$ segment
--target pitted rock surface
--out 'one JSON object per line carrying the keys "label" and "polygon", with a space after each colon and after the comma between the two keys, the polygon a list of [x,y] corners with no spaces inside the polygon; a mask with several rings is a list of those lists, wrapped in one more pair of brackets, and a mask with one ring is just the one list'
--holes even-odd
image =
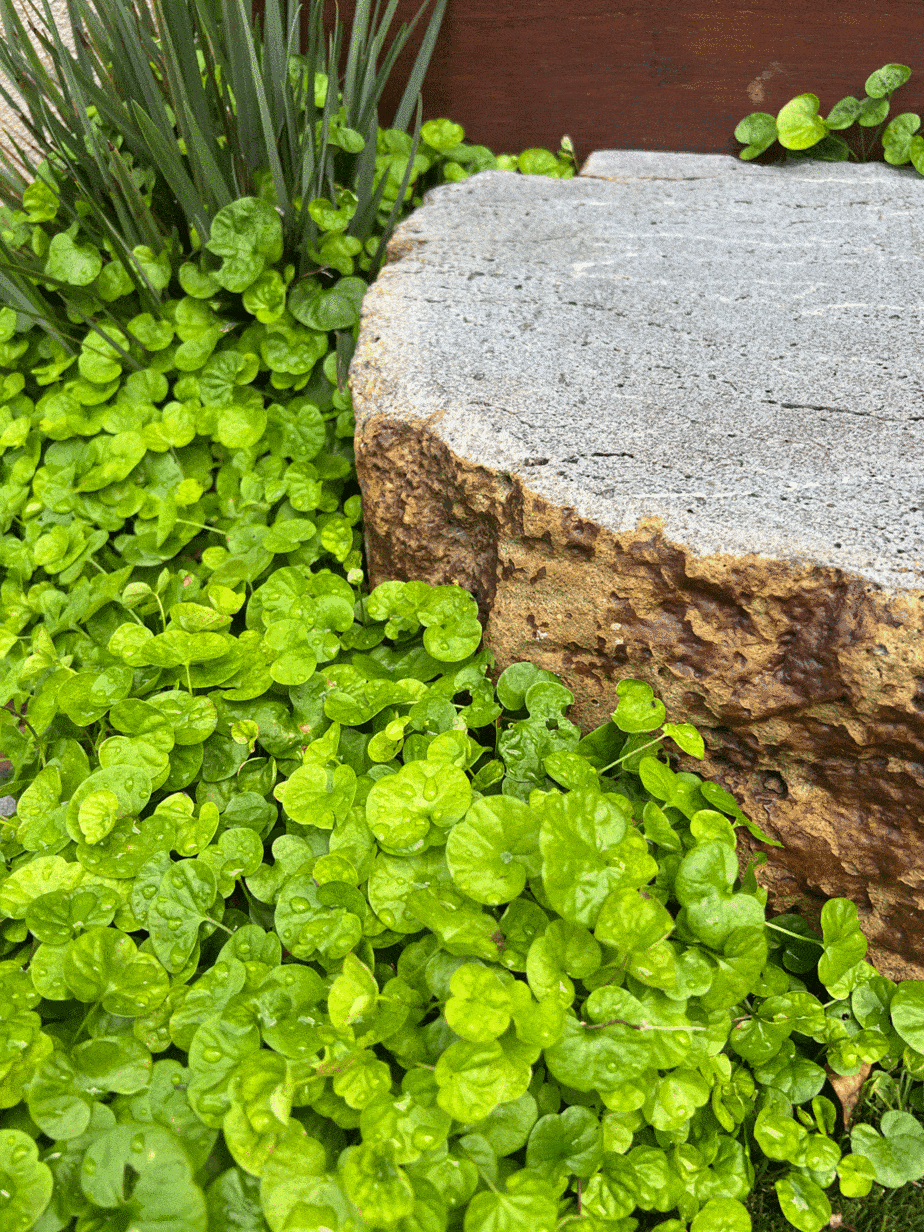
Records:
{"label": "pitted rock surface", "polygon": [[815,921],[824,897],[844,895],[857,902],[876,967],[894,978],[924,978],[924,380],[919,359],[924,180],[911,168],[819,162],[757,168],[729,156],[612,152],[595,153],[571,182],[491,172],[433,190],[393,235],[388,263],[367,295],[350,378],[357,424],[356,445],[372,584],[394,577],[458,583],[475,593],[499,667],[527,658],[559,674],[576,696],[571,716],[587,731],[608,719],[622,677],[647,679],[675,722],[693,722],[707,741],[705,761],[680,756],[677,765],[725,785],[754,820],[785,844],[759,873],[774,911],[798,908]]}

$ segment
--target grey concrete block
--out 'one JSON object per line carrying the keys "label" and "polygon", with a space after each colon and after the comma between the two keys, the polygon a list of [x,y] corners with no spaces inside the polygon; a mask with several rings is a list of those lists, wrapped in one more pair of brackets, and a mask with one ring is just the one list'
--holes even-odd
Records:
{"label": "grey concrete block", "polygon": [[[492,171],[430,192],[424,206],[399,227],[390,245],[401,261],[385,267],[364,301],[363,319],[387,334],[388,370],[395,387],[375,409],[402,418],[441,414],[440,436],[451,449],[474,462],[522,476],[532,490],[616,532],[633,528],[641,515],[664,516],[665,535],[697,552],[761,553],[778,558],[807,557],[893,586],[924,586],[924,376],[920,356],[924,251],[924,180],[913,168],[823,163],[758,168],[729,156],[609,151],[594,154],[571,182]],[[367,329],[352,371],[361,377],[371,346]]]}

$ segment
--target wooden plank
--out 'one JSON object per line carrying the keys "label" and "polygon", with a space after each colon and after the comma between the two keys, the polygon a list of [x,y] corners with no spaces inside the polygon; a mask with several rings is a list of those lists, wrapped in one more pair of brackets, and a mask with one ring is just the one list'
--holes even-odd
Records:
{"label": "wooden plank", "polygon": [[[910,81],[893,96],[889,118],[906,111],[924,115],[924,6],[920,0],[823,0],[811,6],[803,0],[621,0],[450,0],[423,90],[423,118],[448,117],[464,126],[467,141],[485,144],[496,153],[516,153],[533,146],[556,149],[563,134],[571,135],[580,160],[596,149],[623,148],[736,154],[743,148],[732,136],[737,123],[753,110],[775,113],[795,95],[809,91],[819,96],[823,116],[845,95],[863,98],[866,77],[886,63],[901,62],[913,69]],[[396,66],[380,106],[380,124],[390,123],[434,4],[430,1]],[[386,42],[419,11],[421,0],[400,0]],[[345,51],[356,0],[339,0]],[[875,130],[853,129],[847,139],[858,153],[861,131],[868,145]],[[334,5],[325,4],[325,29],[333,30]],[[776,161],[781,153],[777,145],[757,161]],[[875,141],[875,157],[882,159],[881,142]]]}

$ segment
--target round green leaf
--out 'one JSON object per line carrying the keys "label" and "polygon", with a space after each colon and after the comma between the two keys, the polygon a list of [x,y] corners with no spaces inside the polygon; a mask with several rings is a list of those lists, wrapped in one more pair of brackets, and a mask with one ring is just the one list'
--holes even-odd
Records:
{"label": "round green leaf", "polygon": [[396,1145],[390,1141],[365,1143],[350,1150],[342,1165],[343,1183],[350,1198],[364,1218],[377,1222],[395,1223],[411,1215],[415,1204],[414,1191],[408,1178],[396,1161]]}
{"label": "round green leaf", "polygon": [[42,179],[36,179],[24,190],[22,198],[23,207],[30,217],[31,221],[39,222],[51,220],[56,216],[59,204],[59,198],[51,186]]}
{"label": "round green leaf", "polygon": [[119,1223],[136,1232],[207,1232],[207,1216],[204,1195],[193,1179],[192,1168],[181,1144],[171,1132],[159,1126],[118,1125],[94,1139],[84,1155],[79,1175],[81,1188],[91,1202],[105,1210],[117,1209]]}
{"label": "round green leaf", "polygon": [[421,128],[421,136],[426,143],[442,153],[452,150],[464,140],[464,127],[447,119],[434,119],[426,122]]}
{"label": "round green leaf", "polygon": [[451,995],[446,1003],[444,1011],[447,1023],[462,1039],[477,1043],[492,1041],[502,1035],[510,1024],[511,1000],[508,990],[496,972],[480,964],[465,964],[456,970],[450,980]]}
{"label": "round green leaf", "polygon": [[765,1155],[772,1159],[795,1162],[800,1157],[803,1144],[807,1136],[807,1130],[792,1117],[768,1107],[760,1110],[754,1128],[754,1136]]}
{"label": "round green leaf", "polygon": [[168,321],[157,319],[150,313],[145,312],[134,317],[126,324],[127,331],[137,339],[145,349],[151,352],[163,351],[174,339],[174,328]]}
{"label": "round green leaf", "polygon": [[210,237],[205,246],[210,252],[227,257],[233,257],[258,253],[265,258],[268,265],[279,261],[282,255],[282,228],[279,216],[274,208],[268,201],[255,197],[242,197],[221,208],[212,219]]}
{"label": "round green leaf", "polygon": [[217,893],[215,874],[207,864],[188,859],[174,864],[163,874],[158,888],[149,905],[146,922],[154,952],[166,970],[174,974],[182,970],[197,944],[199,927],[206,918]]}
{"label": "round green leaf", "polygon": [[404,765],[397,773],[378,780],[373,786],[366,800],[366,819],[371,831],[384,847],[393,851],[409,854],[421,848],[432,824],[440,828],[448,828],[463,816],[471,803],[471,786],[464,772],[457,767],[444,763],[417,760]]}
{"label": "round green leaf", "polygon": [[553,1232],[557,1225],[557,1205],[553,1197],[543,1194],[519,1193],[505,1193],[484,1190],[474,1195],[466,1209],[463,1232],[521,1232],[526,1227],[532,1232]]}
{"label": "round green leaf", "polygon": [[102,268],[102,261],[98,250],[91,244],[78,245],[66,232],[58,232],[50,241],[45,268],[45,272],[48,276],[78,287],[88,286],[99,274]]}
{"label": "round green leaf", "polygon": [[64,1141],[81,1136],[90,1124],[93,1104],[92,1096],[77,1081],[75,1066],[63,1052],[55,1051],[42,1061],[29,1084],[28,1097],[29,1114],[42,1131],[55,1140]]}
{"label": "round green leaf", "polygon": [[[455,883],[463,893],[477,902],[494,905],[517,898],[522,892],[528,876],[538,876],[541,867],[538,842],[538,819],[535,812],[522,802],[511,797],[493,796],[479,799],[451,830],[446,843],[446,860]],[[379,786],[389,780],[380,780]]]}
{"label": "round green leaf", "polygon": [[649,1094],[643,1107],[646,1120],[658,1130],[671,1132],[680,1131],[697,1110],[709,1101],[711,1091],[710,1084],[694,1069],[677,1068],[659,1079]]}
{"label": "round green leaf", "polygon": [[710,1198],[694,1217],[689,1232],[751,1232],[752,1222],[746,1207],[737,1199],[729,1197]]}
{"label": "round green leaf", "polygon": [[0,1214],[5,1228],[12,1232],[25,1232],[37,1222],[47,1207],[53,1191],[53,1175],[47,1164],[39,1161],[37,1144],[25,1133],[16,1129],[4,1129],[0,1135]]}
{"label": "round green leaf", "polygon": [[83,1002],[100,1002],[106,1012],[125,1017],[133,1017],[150,1012],[165,999],[169,990],[168,977],[154,955],[138,952],[130,936],[114,928],[93,927],[70,943],[64,958],[63,972],[66,983],[74,997]]}
{"label": "round green leaf", "polygon": [[574,1104],[561,1113],[542,1116],[532,1129],[526,1150],[526,1165],[549,1177],[553,1176],[561,1164],[576,1176],[588,1177],[596,1171],[602,1161],[603,1147],[603,1131],[597,1116],[588,1108]]}
{"label": "round green leaf", "polygon": [[[103,438],[96,438],[87,444],[82,462],[90,464],[83,471],[74,489],[78,492],[96,492],[128,478],[144,457],[147,450],[147,444],[141,433],[133,430],[125,430]],[[82,375],[95,379],[84,371]],[[104,379],[113,379],[109,375]]]}
{"label": "round green leaf", "polygon": [[92,845],[105,839],[121,819],[137,816],[150,798],[153,782],[144,768],[136,763],[127,765],[116,765],[98,770],[85,779],[73,794],[67,808],[66,821],[68,830],[75,841]]}
{"label": "round green leaf", "polygon": [[148,1087],[151,1078],[152,1062],[150,1051],[132,1036],[95,1037],[76,1046],[72,1054],[76,1072],[76,1081],[92,1093],[111,1092],[122,1094],[134,1094]]}
{"label": "round green leaf", "polygon": [[674,928],[674,919],[658,899],[634,889],[615,890],[604,900],[594,933],[599,942],[618,950],[624,955],[646,950],[665,939]]}
{"label": "round green leaf", "polygon": [[0,911],[4,916],[17,919],[24,919],[30,904],[43,895],[55,890],[72,891],[83,881],[85,874],[82,867],[57,855],[45,856],[39,855],[14,870],[0,884]]}
{"label": "round green leaf", "polygon": [[419,889],[431,888],[440,898],[447,899],[446,890],[452,895],[452,883],[442,851],[436,847],[409,857],[393,856],[381,853],[376,857],[367,885],[369,903],[378,918],[391,930],[406,934],[420,932],[420,920],[407,907],[408,896]]}
{"label": "round green leaf", "polygon": [[536,1099],[528,1092],[516,1100],[499,1105],[489,1116],[477,1123],[477,1131],[488,1143],[498,1157],[514,1154],[524,1146],[537,1119],[538,1113]]}
{"label": "round green leaf", "polygon": [[[434,1103],[436,1091],[435,1084],[421,1092],[421,1098],[415,1098],[416,1074],[415,1079],[402,1085],[411,1087],[402,1091],[401,1097],[385,1096],[366,1105],[360,1112],[360,1130],[364,1142],[393,1142],[396,1148],[396,1163],[400,1165],[415,1162],[425,1151],[434,1151],[445,1141],[452,1125],[452,1117]],[[408,1079],[415,1071],[408,1071]]]}
{"label": "round green leaf", "polygon": [[162,812],[155,811],[142,818],[127,816],[121,819],[104,839],[92,845],[79,842],[76,854],[82,868],[98,876],[124,879],[133,878],[155,853],[171,849],[174,841],[174,826],[172,820]]}
{"label": "round green leaf", "polygon": [[207,696],[192,696],[180,689],[152,695],[146,700],[166,718],[172,730],[176,743],[180,745],[192,745],[202,743],[215,731],[218,716],[214,702]]}
{"label": "round green leaf", "polygon": [[657,864],[649,854],[645,840],[628,826],[632,811],[628,801],[616,796],[605,796],[593,791],[573,791],[566,795],[546,797],[539,807],[541,823],[540,838],[543,883],[552,907],[568,920],[591,927],[595,925],[602,904],[611,891],[620,887],[645,885],[657,872]]}
{"label": "round green leaf", "polygon": [[438,1102],[442,1109],[461,1122],[477,1121],[488,1115],[497,1105],[508,1101],[505,1090],[503,1069],[504,1054],[500,1044],[496,1040],[483,1043],[461,1041],[451,1044],[440,1056],[436,1064],[435,1075],[439,1090]]}
{"label": "round green leaf", "polygon": [[909,1112],[891,1110],[883,1114],[880,1124],[881,1134],[871,1126],[862,1124],[851,1129],[851,1145],[855,1153],[866,1157],[875,1168],[877,1181],[886,1187],[896,1188],[924,1177],[924,1126]]}
{"label": "round green leaf", "polygon": [[876,1169],[872,1162],[863,1155],[853,1154],[846,1154],[836,1165],[841,1192],[847,1197],[864,1197],[868,1195],[876,1178]]}
{"label": "round green leaf", "polygon": [[82,928],[109,925],[121,900],[115,892],[100,885],[84,885],[71,892],[59,890],[40,896],[31,902],[26,913],[26,924],[38,941],[54,945],[62,945],[71,939]]}
{"label": "round green leaf", "polygon": [[791,1224],[801,1232],[820,1232],[831,1220],[831,1206],[823,1190],[811,1179],[799,1173],[792,1172],[786,1177],[778,1181],[774,1185],[782,1211]]}
{"label": "round green leaf", "polygon": [[663,703],[654,697],[653,689],[644,681],[633,679],[626,679],[619,682],[617,688],[618,704],[611,717],[620,730],[627,733],[650,732],[661,726],[665,717],[665,708]]}
{"label": "round green leaf", "polygon": [[332,959],[343,958],[358,942],[362,934],[362,920],[344,905],[327,901],[326,887],[318,887],[311,876],[294,876],[286,882],[280,893],[275,912],[276,928],[284,946],[295,957],[305,959],[315,958],[320,953]]}
{"label": "round green leaf", "polygon": [[889,1012],[893,1026],[904,1041],[918,1052],[924,1053],[924,983],[917,981],[901,981],[898,986],[889,1005]]}
{"label": "round green leaf", "polygon": [[325,829],[331,829],[346,818],[356,793],[356,774],[350,766],[341,764],[331,767],[317,763],[309,762],[297,768],[289,778],[274,789],[273,794],[282,804],[287,814],[293,821]]}
{"label": "round green leaf", "polygon": [[337,329],[349,329],[358,322],[361,302],[368,288],[364,279],[352,276],[340,278],[333,286],[325,290],[315,280],[304,280],[290,295],[288,307],[297,320],[308,328],[325,332]]}
{"label": "round green leaf", "polygon": [[98,721],[110,707],[127,696],[132,687],[132,670],[114,665],[103,670],[81,672],[67,679],[58,691],[57,702],[59,709],[78,726],[87,726]]}
{"label": "round green leaf", "polygon": [[[260,1203],[271,1228],[283,1228],[294,1210],[326,1203],[325,1194],[334,1186],[325,1180],[325,1151],[317,1139],[308,1135],[303,1127],[293,1118],[263,1168],[260,1186]],[[339,1185],[336,1185],[340,1205],[346,1215],[347,1202]],[[331,1212],[329,1226],[337,1227],[337,1216]],[[263,1232],[262,1219],[259,1232]]]}
{"label": "round green leaf", "polygon": [[776,122],[780,144],[785,148],[791,150],[803,150],[815,145],[827,135],[827,127],[818,115],[819,103],[818,96],[810,93],[804,93],[791,100],[778,112]]}

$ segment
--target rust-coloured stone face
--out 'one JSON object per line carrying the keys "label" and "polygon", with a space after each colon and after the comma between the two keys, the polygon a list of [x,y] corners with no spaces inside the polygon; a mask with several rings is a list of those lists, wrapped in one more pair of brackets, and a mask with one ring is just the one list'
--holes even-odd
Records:
{"label": "rust-coloured stone face", "polygon": [[[665,703],[670,719],[695,723],[708,746],[704,762],[680,755],[677,764],[731,790],[747,815],[786,846],[769,850],[769,863],[758,873],[774,913],[797,907],[815,922],[825,897],[846,896],[856,903],[870,943],[869,960],[892,979],[924,979],[924,596],[896,600],[874,584],[828,569],[752,557],[693,556],[664,538],[657,518],[618,535],[554,507],[524,488],[519,479],[488,471],[455,456],[436,437],[433,425],[370,419],[356,437],[357,459],[364,490],[371,585],[394,577],[460,584],[475,593],[498,666],[528,659],[560,675],[576,697],[570,716],[587,732],[605,722],[616,705],[616,683],[627,676],[646,680]],[[741,856],[762,848],[739,829]]]}

